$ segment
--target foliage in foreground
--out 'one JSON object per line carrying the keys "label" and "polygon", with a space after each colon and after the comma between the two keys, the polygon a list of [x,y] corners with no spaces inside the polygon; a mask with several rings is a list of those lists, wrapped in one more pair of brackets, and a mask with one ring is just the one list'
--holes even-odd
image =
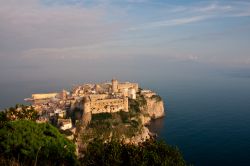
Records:
{"label": "foliage in foreground", "polygon": [[16,104],[16,106],[15,107],[11,107],[7,109],[3,110],[5,111],[0,111],[0,127],[4,125],[6,121],[23,120],[30,120],[35,121],[38,117],[38,113],[34,108],[34,107],[26,105],[20,104]]}
{"label": "foliage in foreground", "polygon": [[56,128],[49,124],[43,123],[44,124],[39,124],[32,121],[24,120],[17,121],[13,121],[7,122],[4,126],[0,128],[0,151],[1,163],[3,158],[8,160],[6,161],[16,161],[22,165],[35,165],[35,163],[38,165],[73,165],[77,162],[75,154],[75,145],[64,137]]}
{"label": "foliage in foreground", "polygon": [[130,138],[134,136],[140,132],[142,128],[142,125],[139,119],[137,119],[128,112],[120,111],[121,112],[111,113],[106,113],[94,114],[92,115],[92,119],[90,123],[81,134],[81,139],[82,137],[83,142],[87,144],[94,139],[99,139],[108,140],[113,139],[120,140],[125,137],[126,138]]}
{"label": "foliage in foreground", "polygon": [[131,166],[155,166],[153,165],[162,166],[182,166],[186,165],[186,164],[180,152],[177,148],[170,146],[163,142],[159,141],[149,140],[137,146],[136,145],[124,144],[119,142],[113,141],[106,143],[102,143],[102,141],[96,140],[90,143],[88,147],[85,155],[80,161],[81,165],[88,166],[93,166],[98,165],[107,166],[111,165],[116,166],[124,166],[122,165]]}
{"label": "foliage in foreground", "polygon": [[59,132],[56,128],[49,124],[39,124],[32,121],[21,120],[19,121],[11,121],[6,123],[0,130],[0,165],[76,165],[89,166],[93,165],[114,166],[120,166],[124,165],[133,166],[161,165],[172,166],[182,166],[186,165],[184,160],[180,152],[177,148],[167,145],[166,143],[153,140],[149,140],[137,146],[136,145],[126,144],[112,140],[108,143],[104,143],[100,140],[94,140],[90,142],[86,150],[83,158],[77,160],[75,154],[75,147],[73,143],[68,140],[62,135]]}
{"label": "foliage in foreground", "polygon": [[[75,145],[64,137],[58,130],[58,129],[49,124],[44,123],[40,124],[34,122],[37,115],[35,110],[31,107],[19,106],[17,104],[16,108],[10,108],[4,112],[0,112],[0,165],[14,165],[18,166],[23,165],[76,165],[89,166],[93,165],[114,166],[121,166],[125,165],[132,166],[162,165],[171,166],[181,166],[186,165],[184,160],[180,152],[177,148],[167,145],[166,143],[152,140],[145,142],[137,146],[135,145],[125,144],[112,139],[109,143],[104,143],[100,140],[94,140],[90,142],[85,152],[84,157],[78,160],[76,159],[75,150]],[[114,137],[116,136],[124,134],[128,136],[136,132],[141,123],[136,120],[140,110],[140,103],[136,101],[130,105],[130,113],[122,112],[107,115],[105,114],[96,115],[89,127],[93,130],[92,138],[100,138],[103,133],[109,133],[112,132]],[[107,134],[108,138],[111,134]]]}

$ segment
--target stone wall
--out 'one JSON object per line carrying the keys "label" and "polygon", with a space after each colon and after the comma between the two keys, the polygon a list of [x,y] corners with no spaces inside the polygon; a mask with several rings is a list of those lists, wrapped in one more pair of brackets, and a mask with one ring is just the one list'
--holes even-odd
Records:
{"label": "stone wall", "polygon": [[32,99],[37,100],[47,99],[51,98],[55,98],[58,94],[59,93],[48,93],[46,94],[32,94]]}
{"label": "stone wall", "polygon": [[118,89],[119,91],[123,91],[125,89],[135,89],[136,93],[138,91],[138,87],[139,87],[137,83],[132,83],[127,82],[123,83],[119,83],[118,85]]}
{"label": "stone wall", "polygon": [[111,113],[118,112],[122,110],[128,112],[128,98],[109,99],[105,99],[93,101],[92,102],[88,96],[87,99],[85,97],[84,104],[84,112],[91,112],[92,114],[105,113]]}
{"label": "stone wall", "polygon": [[88,95],[90,98],[91,102],[98,100],[102,100],[107,98],[109,95],[107,94],[91,94],[93,95]]}

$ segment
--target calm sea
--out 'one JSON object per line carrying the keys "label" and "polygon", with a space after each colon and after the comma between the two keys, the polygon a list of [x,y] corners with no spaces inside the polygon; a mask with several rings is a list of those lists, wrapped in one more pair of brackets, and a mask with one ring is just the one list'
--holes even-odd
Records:
{"label": "calm sea", "polygon": [[217,75],[203,76],[188,80],[185,80],[162,82],[157,89],[161,89],[161,94],[165,101],[165,106],[167,110],[165,118],[152,122],[151,129],[159,134],[159,138],[165,140],[170,144],[178,146],[187,161],[195,165],[204,166],[249,166],[250,164],[250,77],[246,76],[224,75]]}
{"label": "calm sea", "polygon": [[[137,78],[138,81],[143,87],[152,89],[158,92],[164,98],[166,110],[166,117],[153,122],[151,126],[152,130],[158,133],[160,139],[166,140],[169,144],[178,146],[185,158],[188,162],[198,166],[225,165],[239,166],[250,165],[250,77],[246,74],[215,72],[190,72],[183,70],[178,74],[165,72],[160,72],[160,68],[157,73],[150,76],[143,72],[135,74],[131,77]],[[58,91],[64,88],[68,89],[74,84],[69,81],[58,81],[54,80],[45,81],[27,80],[23,81],[19,80],[15,81],[10,81],[4,80],[0,81],[0,89],[1,93],[0,104],[0,108],[4,108],[18,103],[22,103],[24,97],[29,97],[31,93]],[[123,79],[129,81],[129,75]]]}

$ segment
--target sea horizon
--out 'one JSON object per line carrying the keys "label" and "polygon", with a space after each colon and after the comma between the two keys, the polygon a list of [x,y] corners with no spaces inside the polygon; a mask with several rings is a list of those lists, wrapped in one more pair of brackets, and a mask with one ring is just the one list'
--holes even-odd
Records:
{"label": "sea horizon", "polygon": [[[191,164],[198,165],[247,165],[250,161],[247,156],[250,152],[250,127],[247,125],[250,120],[250,80],[245,69],[243,73],[238,71],[231,72],[204,70],[200,66],[187,70],[182,69],[178,75],[173,76],[164,75],[156,76],[152,79],[147,79],[139,81],[142,88],[154,90],[162,97],[165,105],[165,109],[166,117],[151,122],[150,130],[157,133],[158,139],[166,141],[169,145],[177,146],[181,151],[186,161]],[[12,89],[9,95],[5,92],[6,88],[1,85],[2,97],[7,96],[10,98],[7,102],[1,100],[0,105],[6,107],[13,106],[18,103],[30,104],[23,101],[23,98],[30,97],[32,93],[40,93],[55,92],[64,89],[70,90],[72,86],[69,84],[66,86],[58,82],[58,84],[44,84],[44,82],[40,82],[31,81],[29,85],[27,79],[22,86],[19,81],[16,86],[12,81],[8,85],[8,89]],[[135,79],[128,79],[124,77],[123,81],[129,81],[133,82]],[[108,77],[99,82],[107,81],[113,77]],[[85,79],[84,83],[91,82],[95,82],[92,80]],[[196,70],[196,75],[192,74],[191,70]],[[182,72],[187,71],[184,78]],[[11,96],[15,97],[11,101]]]}

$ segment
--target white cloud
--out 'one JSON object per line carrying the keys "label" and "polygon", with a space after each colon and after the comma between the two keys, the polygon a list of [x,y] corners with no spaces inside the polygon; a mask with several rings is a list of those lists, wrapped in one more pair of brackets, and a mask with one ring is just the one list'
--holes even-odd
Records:
{"label": "white cloud", "polygon": [[164,27],[174,26],[178,26],[193,23],[202,21],[213,18],[234,17],[243,17],[250,16],[250,3],[243,3],[245,4],[237,3],[230,3],[226,4],[215,2],[211,3],[208,3],[189,6],[174,6],[170,5],[165,8],[162,9],[161,15],[166,15],[167,19],[163,19],[159,21],[151,21],[147,23],[137,25],[129,28],[129,30],[137,30],[148,29]]}
{"label": "white cloud", "polygon": [[[69,5],[61,4],[46,5],[39,3],[39,0],[9,0],[0,2],[0,57],[9,55],[17,57],[22,57],[26,60],[33,58],[44,57],[44,59],[60,59],[67,60],[71,58],[92,59],[103,57],[117,57],[150,55],[164,56],[168,57],[179,51],[174,49],[169,54],[170,50],[164,46],[155,47],[156,43],[163,43],[167,40],[162,37],[152,37],[155,31],[149,31],[159,28],[171,27],[197,23],[203,21],[210,20],[214,18],[250,16],[250,3],[243,4],[233,3],[195,3],[190,6],[173,6],[161,4],[147,0],[128,0],[124,1],[106,0],[93,0],[95,5],[84,5],[87,0],[78,0]],[[171,58],[182,59],[198,60],[197,56],[190,56],[184,52],[184,54],[177,54]],[[138,5],[129,4],[123,8],[119,5],[129,3],[145,3],[145,9]],[[169,40],[176,41],[180,36],[169,35]],[[145,31],[140,32],[140,30],[147,30],[149,37],[145,37]],[[190,36],[197,36],[195,29]],[[180,43],[190,40],[190,38],[186,39],[184,35],[185,41],[179,40]],[[148,13],[147,8],[152,9],[152,13]],[[196,55],[196,50],[191,50]],[[141,37],[140,40],[135,37]],[[9,52],[15,51],[15,54]],[[162,9],[164,12],[158,11]],[[200,35],[204,36],[204,32]],[[199,57],[199,60],[204,59]]]}
{"label": "white cloud", "polygon": [[216,3],[212,3],[212,4],[207,5],[209,6],[195,7],[190,9],[194,11],[197,12],[224,12],[232,10],[233,7],[229,5],[219,5]]}
{"label": "white cloud", "polygon": [[127,0],[127,2],[132,3],[144,3],[149,1],[147,0]]}
{"label": "white cloud", "polygon": [[157,28],[164,27],[175,26],[187,24],[201,21],[205,20],[211,17],[205,16],[194,16],[190,17],[181,18],[166,20],[153,22],[135,27],[129,28],[129,30],[137,30],[146,29]]}
{"label": "white cloud", "polygon": [[108,13],[104,8],[99,6],[95,7],[83,7],[82,5],[62,6],[45,6],[40,4],[38,0],[16,0],[0,1],[0,23],[1,21],[0,30],[0,50],[15,50],[19,51],[37,48],[60,48],[76,46],[83,46],[104,41],[109,39],[120,30],[123,25],[124,24],[118,21],[108,22],[106,17]]}

